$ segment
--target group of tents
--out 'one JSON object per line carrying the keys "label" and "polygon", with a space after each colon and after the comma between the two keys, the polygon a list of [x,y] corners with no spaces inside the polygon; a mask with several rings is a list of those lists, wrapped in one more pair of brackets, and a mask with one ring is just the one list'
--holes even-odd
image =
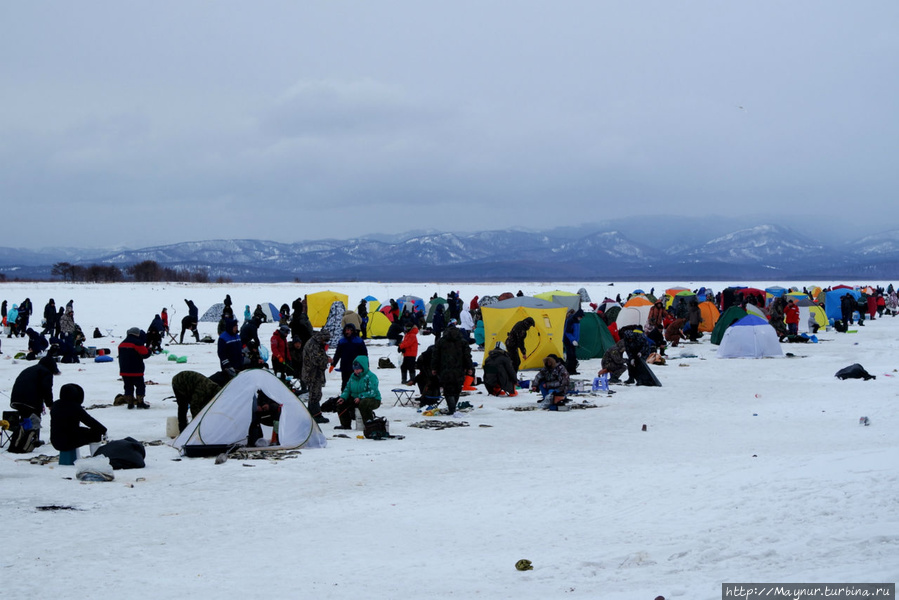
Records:
{"label": "group of tents", "polygon": [[[187,453],[217,451],[238,445],[245,439],[253,417],[253,399],[260,390],[282,405],[278,431],[278,448],[323,447],[326,439],[306,408],[286,385],[267,370],[244,371],[225,386],[174,441],[173,446]],[[525,339],[526,354],[521,363],[521,369],[537,369],[548,354],[563,355],[564,327],[569,310],[576,310],[590,301],[584,289],[574,293],[555,290],[530,297],[507,294],[480,299],[484,329],[485,347],[490,348],[505,340],[512,326],[529,316],[535,323]],[[733,304],[721,315],[712,295],[703,288],[695,292],[683,288],[665,289],[666,308],[675,313],[692,300],[697,300],[703,319],[699,330],[710,334],[712,344],[719,345],[717,355],[722,358],[782,356],[781,344],[763,309],[754,304],[747,304],[745,309]],[[615,330],[631,325],[643,326],[656,299],[641,290],[635,290],[623,304],[607,299],[582,316],[577,356],[580,361],[600,357],[615,344]],[[812,319],[823,329],[831,319],[840,318],[840,300],[847,292],[858,300],[860,291],[843,286],[826,291],[818,290],[818,303],[804,293],[780,288],[761,290],[750,288],[737,289],[742,295],[753,295],[764,303],[785,295],[791,296],[800,309],[800,332],[807,332]],[[348,305],[348,295],[325,291],[307,295],[307,312],[312,325],[317,328],[325,327],[334,319],[336,307],[342,316]],[[370,337],[384,337],[391,323],[390,304],[383,306],[375,297],[364,297],[369,316],[368,333]],[[442,297],[426,301],[416,296],[404,296],[396,299],[401,311],[407,306],[413,307],[431,321],[437,306],[447,302]],[[219,304],[210,308],[201,320],[218,320],[224,305]],[[278,318],[277,308],[271,303],[260,303],[275,322]]]}

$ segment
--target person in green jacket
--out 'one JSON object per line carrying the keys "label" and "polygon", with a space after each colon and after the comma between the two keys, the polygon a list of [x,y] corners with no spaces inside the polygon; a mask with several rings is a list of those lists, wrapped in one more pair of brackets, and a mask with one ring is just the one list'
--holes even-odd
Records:
{"label": "person in green jacket", "polygon": [[364,423],[374,417],[374,410],[380,407],[381,401],[378,377],[369,370],[368,356],[361,355],[356,357],[352,364],[353,372],[349,379],[345,388],[341,394],[337,403],[337,409],[340,425],[335,429],[349,429],[355,413],[355,408],[359,409]]}

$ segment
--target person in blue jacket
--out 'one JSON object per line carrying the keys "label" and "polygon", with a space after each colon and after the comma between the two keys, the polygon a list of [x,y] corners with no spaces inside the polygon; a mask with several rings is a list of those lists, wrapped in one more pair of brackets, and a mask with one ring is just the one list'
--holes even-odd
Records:
{"label": "person in blue jacket", "polygon": [[579,363],[577,357],[577,349],[579,342],[580,326],[580,322],[584,314],[582,309],[576,311],[570,310],[565,323],[565,328],[563,340],[563,344],[565,357],[565,367],[569,374],[578,374],[577,368]]}
{"label": "person in blue jacket", "polygon": [[338,341],[334,357],[332,363],[332,368],[337,368],[341,373],[342,384],[341,385],[341,391],[345,390],[348,381],[353,374],[353,363],[358,356],[368,356],[367,348],[364,341],[359,336],[355,326],[351,323],[347,323],[343,330],[344,336]]}
{"label": "person in blue jacket", "polygon": [[229,377],[233,377],[243,368],[243,355],[242,351],[243,345],[238,334],[239,325],[237,320],[233,319],[227,319],[225,325],[225,329],[219,337],[217,345],[217,352],[220,362],[221,370],[226,373]]}

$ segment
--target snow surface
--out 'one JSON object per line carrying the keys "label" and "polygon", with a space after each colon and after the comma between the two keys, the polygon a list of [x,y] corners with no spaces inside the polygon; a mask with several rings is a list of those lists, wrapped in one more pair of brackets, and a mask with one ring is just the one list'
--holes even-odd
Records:
{"label": "snow surface", "polygon": [[[73,467],[32,465],[0,450],[0,517],[4,540],[0,561],[3,598],[489,598],[718,599],[722,582],[894,582],[899,580],[899,501],[896,350],[899,345],[899,318],[868,321],[856,334],[820,333],[820,344],[784,345],[796,358],[754,360],[718,359],[709,339],[669,351],[669,365],[654,368],[664,388],[614,387],[614,396],[586,396],[600,408],[559,413],[511,411],[510,406],[534,406],[534,394],[499,400],[480,393],[465,397],[477,408],[452,419],[471,425],[439,431],[408,427],[425,418],[413,408],[393,407],[392,388],[399,387],[399,370],[376,370],[392,432],[406,439],[382,441],[334,437],[336,420],[323,426],[329,445],[283,461],[183,459],[168,445],[147,447],[147,469],[117,472],[113,483],[79,483]],[[427,297],[458,289],[466,303],[475,295],[581,288],[583,283],[459,284],[353,283],[318,285],[3,284],[1,295],[12,303],[31,297],[36,323],[49,296],[60,306],[74,298],[76,320],[89,335],[95,327],[114,332],[96,345],[114,348],[131,325],[145,328],[164,305],[176,331],[190,297],[202,312],[230,292],[238,315],[246,304],[289,302],[301,294],[330,289],[350,294],[351,309],[367,293],[385,301],[407,293]],[[180,366],[159,356],[147,360],[149,411],[113,407],[91,410],[115,438],[131,436],[144,441],[165,440],[166,418],[177,414],[169,382],[178,369],[216,371],[215,345],[168,346],[189,361]],[[110,403],[121,388],[115,364],[62,365],[55,387],[74,381],[87,390],[85,405]],[[17,374],[30,363],[10,359],[26,342],[2,338],[0,392],[7,395]],[[594,302],[638,288],[662,290],[684,282],[585,285]],[[857,361],[878,379],[837,381],[834,372]],[[373,359],[386,355],[399,363],[396,351],[377,340],[368,346]],[[580,379],[591,379],[600,365],[598,359],[582,362]],[[324,397],[339,393],[339,375],[330,374]],[[533,571],[518,572],[513,565],[522,557],[533,561]],[[75,511],[38,511],[46,505],[70,505]],[[215,336],[215,323],[200,323],[200,333]],[[264,325],[259,336],[267,342],[274,326]],[[859,416],[870,417],[871,426],[859,426]],[[764,289],[769,282],[741,282]],[[35,453],[57,454],[46,445]]]}

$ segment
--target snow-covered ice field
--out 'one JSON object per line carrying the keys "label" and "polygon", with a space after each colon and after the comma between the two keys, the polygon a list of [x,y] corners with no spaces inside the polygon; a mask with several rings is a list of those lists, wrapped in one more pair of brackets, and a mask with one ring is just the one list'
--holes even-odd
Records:
{"label": "snow-covered ice field", "polygon": [[[507,409],[536,404],[535,394],[502,400],[479,393],[466,397],[476,408],[451,419],[471,425],[438,431],[407,426],[425,418],[413,408],[394,407],[391,389],[399,386],[400,370],[376,370],[391,431],[406,439],[382,441],[334,437],[335,416],[323,427],[329,446],[281,461],[183,459],[168,445],[148,446],[147,469],[117,472],[113,483],[79,483],[72,467],[33,464],[0,450],[0,594],[4,598],[487,598],[718,599],[722,582],[896,582],[899,578],[899,372],[899,318],[870,320],[854,334],[819,333],[819,344],[785,344],[796,357],[764,360],[719,359],[707,336],[698,344],[669,349],[669,364],[653,368],[663,388],[614,387],[614,396],[587,396],[599,408],[558,413]],[[475,295],[579,289],[581,283],[448,284],[351,284],[2,284],[0,296],[11,304],[30,297],[36,325],[50,296],[61,306],[73,298],[76,320],[89,336],[96,326],[115,335],[89,344],[115,348],[130,326],[146,329],[155,313],[169,306],[171,329],[177,331],[189,297],[203,312],[230,292],[238,315],[246,304],[290,302],[299,296],[329,288],[349,294],[351,310],[368,293],[383,301],[408,293],[426,298],[457,289],[466,303]],[[109,437],[167,441],[166,418],[177,414],[169,381],[182,368],[212,374],[218,367],[214,343],[167,347],[189,361],[179,366],[160,355],[147,360],[149,411],[112,407],[90,411],[109,428]],[[85,405],[110,403],[121,388],[116,364],[85,363],[60,366],[54,389],[73,381],[86,389]],[[8,410],[8,393],[17,374],[30,363],[10,359],[26,340],[2,338],[0,404]],[[639,288],[663,290],[669,282],[584,285],[595,302]],[[878,379],[837,381],[834,372],[857,361]],[[368,345],[372,363],[385,354],[398,364],[396,349],[377,339]],[[578,379],[592,379],[600,365],[598,359],[582,362]],[[340,377],[331,373],[323,397],[338,395]],[[533,571],[518,572],[513,565],[521,558],[533,561]],[[200,335],[215,335],[215,323],[200,323]],[[46,505],[68,505],[78,510],[38,511]],[[274,326],[262,325],[259,337],[267,344]],[[777,282],[787,285],[878,282]],[[34,453],[57,454],[48,444]],[[434,339],[421,335],[421,351]],[[696,288],[704,283],[670,282]],[[738,282],[765,288],[765,282]]]}

